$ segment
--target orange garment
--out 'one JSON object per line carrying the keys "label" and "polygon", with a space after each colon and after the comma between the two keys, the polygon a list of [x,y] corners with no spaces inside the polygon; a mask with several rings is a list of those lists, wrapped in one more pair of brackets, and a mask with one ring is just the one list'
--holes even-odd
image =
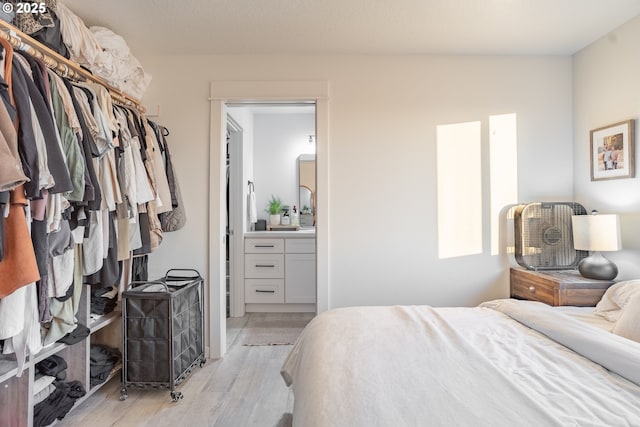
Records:
{"label": "orange garment", "polygon": [[[23,186],[22,184],[11,191],[9,214],[5,219],[0,212],[4,225],[4,256],[0,264],[0,298],[3,298],[21,287],[40,280],[36,259],[24,209],[27,203]],[[14,104],[11,80],[11,66],[13,55],[13,48],[5,39],[0,39],[0,44],[5,48],[5,80],[9,87],[11,104]],[[16,133],[4,132],[3,135],[7,140],[16,138]],[[15,140],[10,144],[17,144]],[[15,124],[17,128],[17,119]]]}
{"label": "orange garment", "polygon": [[0,264],[0,298],[5,297],[21,287],[40,280],[36,259],[24,211],[27,201],[24,195],[23,185],[11,191],[10,211],[8,217],[3,219],[4,223],[4,257]]}

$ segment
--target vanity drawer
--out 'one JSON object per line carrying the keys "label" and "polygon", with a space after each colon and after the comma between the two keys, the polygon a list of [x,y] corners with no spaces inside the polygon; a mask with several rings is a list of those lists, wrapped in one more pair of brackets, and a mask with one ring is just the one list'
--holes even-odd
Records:
{"label": "vanity drawer", "polygon": [[245,279],[245,303],[284,303],[284,279]]}
{"label": "vanity drawer", "polygon": [[245,278],[253,278],[257,279],[262,278],[284,278],[284,254],[270,254],[245,254]]}
{"label": "vanity drawer", "polygon": [[268,238],[264,239],[247,238],[245,241],[245,253],[284,253],[284,239],[270,239]]}
{"label": "vanity drawer", "polygon": [[287,238],[285,244],[286,253],[315,253],[315,238]]}

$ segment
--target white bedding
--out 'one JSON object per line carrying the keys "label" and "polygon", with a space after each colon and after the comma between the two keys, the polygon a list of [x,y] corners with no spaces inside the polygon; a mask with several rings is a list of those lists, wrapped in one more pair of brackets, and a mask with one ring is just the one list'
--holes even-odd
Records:
{"label": "white bedding", "polygon": [[573,318],[605,330],[608,332],[612,332],[616,322],[609,321],[601,315],[596,314],[593,307],[562,306],[559,306],[552,309],[568,315]]}
{"label": "white bedding", "polygon": [[[337,309],[319,315],[309,323],[292,349],[282,369],[283,379],[294,391],[293,425],[306,427],[411,426],[640,426],[640,387],[631,381],[640,378],[640,344],[613,335],[596,326],[575,320],[560,312],[538,303],[517,301],[498,305],[523,321],[542,323],[542,328],[555,329],[555,339],[567,339],[577,347],[584,347],[599,361],[619,370],[615,373],[500,312],[488,307],[464,308],[433,308],[425,306],[366,307]],[[575,322],[580,323],[580,333],[574,334]]]}

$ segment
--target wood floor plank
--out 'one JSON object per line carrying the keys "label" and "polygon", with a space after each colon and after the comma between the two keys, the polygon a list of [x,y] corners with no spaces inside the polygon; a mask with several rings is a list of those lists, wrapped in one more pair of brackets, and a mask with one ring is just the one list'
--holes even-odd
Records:
{"label": "wood floor plank", "polygon": [[224,358],[219,360],[208,360],[202,368],[198,367],[177,389],[185,397],[177,402],[171,400],[169,390],[140,389],[135,387],[128,387],[128,399],[120,401],[121,384],[118,377],[113,379],[72,411],[55,426],[130,427],[186,426],[191,427],[290,427],[292,422],[293,395],[280,376],[280,369],[292,345],[242,346],[242,335],[246,328],[270,325],[276,327],[294,327],[309,321],[314,315],[306,313],[250,313],[243,317],[227,319],[227,333],[228,351]]}

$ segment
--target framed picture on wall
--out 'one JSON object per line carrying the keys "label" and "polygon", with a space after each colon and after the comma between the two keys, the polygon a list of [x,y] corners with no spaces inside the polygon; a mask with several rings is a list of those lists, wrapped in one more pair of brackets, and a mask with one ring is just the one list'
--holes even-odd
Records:
{"label": "framed picture on wall", "polygon": [[595,129],[590,131],[590,137],[591,181],[626,178],[634,177],[634,146],[635,124],[633,119]]}

